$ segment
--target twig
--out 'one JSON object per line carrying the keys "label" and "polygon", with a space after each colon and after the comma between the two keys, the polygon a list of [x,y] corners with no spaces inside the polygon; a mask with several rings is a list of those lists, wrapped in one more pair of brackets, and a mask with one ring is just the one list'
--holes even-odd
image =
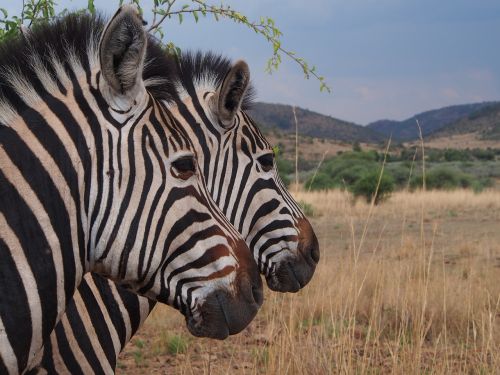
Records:
{"label": "twig", "polygon": [[311,188],[312,185],[319,170],[324,160],[326,155],[328,152],[328,150],[326,150],[323,154],[321,159],[317,166],[309,184],[307,192],[310,192]]}
{"label": "twig", "polygon": [[295,185],[296,193],[298,190],[298,123],[296,115],[296,110],[294,105],[292,108],[294,117],[295,125]]}

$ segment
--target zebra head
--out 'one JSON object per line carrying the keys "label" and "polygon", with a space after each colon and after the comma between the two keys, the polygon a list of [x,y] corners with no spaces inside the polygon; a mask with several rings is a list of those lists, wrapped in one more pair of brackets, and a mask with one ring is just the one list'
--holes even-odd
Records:
{"label": "zebra head", "polygon": [[196,148],[207,186],[213,198],[229,220],[243,236],[252,251],[261,273],[265,275],[269,289],[284,292],[296,292],[309,283],[319,259],[319,246],[315,233],[301,209],[286,189],[277,172],[273,149],[245,110],[252,95],[249,68],[243,60],[232,65],[227,59],[212,54],[184,53],[177,60],[177,91],[179,96],[171,109],[180,122],[188,122],[191,136]]}
{"label": "zebra head", "polygon": [[103,163],[102,197],[94,206],[95,220],[91,221],[91,240],[96,254],[91,270],[100,272],[137,293],[174,306],[185,315],[189,330],[195,335],[222,338],[240,331],[251,321],[262,303],[262,285],[260,276],[246,244],[211,199],[197,161],[197,157],[187,133],[175,124],[167,108],[147,87],[149,83],[142,78],[143,68],[149,63],[146,52],[148,39],[135,6],[123,6],[113,17],[104,29],[100,41],[98,51],[101,79],[98,72],[96,82],[105,103],[109,125],[103,133]]}

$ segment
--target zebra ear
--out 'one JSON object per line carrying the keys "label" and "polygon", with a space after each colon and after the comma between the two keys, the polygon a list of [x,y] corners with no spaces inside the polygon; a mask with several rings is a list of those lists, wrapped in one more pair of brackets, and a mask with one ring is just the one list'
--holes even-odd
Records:
{"label": "zebra ear", "polygon": [[216,97],[218,101],[217,106],[218,117],[221,123],[224,127],[229,127],[233,124],[236,113],[240,110],[242,102],[250,81],[250,72],[246,61],[238,60],[227,74],[218,91]]}
{"label": "zebra ear", "polygon": [[106,82],[118,93],[123,94],[130,91],[139,84],[142,78],[142,72],[144,63],[147,40],[146,33],[143,27],[143,22],[137,8],[131,5],[125,5],[120,8],[111,19],[106,26],[101,37],[99,48],[99,55],[102,74]]}

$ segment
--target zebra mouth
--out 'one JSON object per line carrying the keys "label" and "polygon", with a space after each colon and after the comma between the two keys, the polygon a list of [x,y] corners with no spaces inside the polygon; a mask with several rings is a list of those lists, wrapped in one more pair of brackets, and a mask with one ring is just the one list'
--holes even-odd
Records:
{"label": "zebra mouth", "polygon": [[300,256],[296,256],[288,257],[280,262],[275,263],[271,271],[265,276],[267,285],[271,290],[279,292],[287,292],[296,293],[306,285],[312,277],[316,267],[307,262]]}
{"label": "zebra mouth", "polygon": [[197,337],[205,337],[223,340],[229,336],[230,334],[226,315],[219,301],[217,295],[214,300],[207,300],[202,306],[197,317],[189,312],[186,316],[186,321],[187,327],[191,334]]}
{"label": "zebra mouth", "polygon": [[186,321],[187,327],[191,334],[198,337],[207,337],[222,340],[243,330],[255,316],[259,308],[262,303],[261,294],[257,293],[249,301],[248,296],[233,296],[224,291],[215,291],[206,297],[205,301],[198,307],[196,315],[189,312],[186,315]]}

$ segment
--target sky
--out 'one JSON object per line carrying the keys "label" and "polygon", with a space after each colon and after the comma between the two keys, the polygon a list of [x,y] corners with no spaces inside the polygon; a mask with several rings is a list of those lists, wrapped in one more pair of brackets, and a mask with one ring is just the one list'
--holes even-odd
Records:
{"label": "sky", "polygon": [[[245,27],[224,19],[216,24],[212,18],[195,23],[192,19],[185,19],[182,25],[172,19],[164,24],[165,39],[173,42],[183,49],[199,49],[219,52],[235,60],[244,58],[249,64],[253,81],[260,101],[295,105],[363,125],[381,119],[403,120],[423,111],[451,105],[494,100],[500,100],[500,1],[495,0],[246,0],[224,0],[226,4],[255,20],[265,16],[273,18],[283,34],[282,46],[304,58],[324,76],[332,90],[330,94],[320,91],[318,82],[313,79],[305,80],[299,66],[285,58],[279,70],[271,75],[265,72],[266,63],[272,52],[271,47],[261,38]],[[118,6],[118,0],[95,0],[96,8],[111,15]],[[87,0],[58,0],[59,9],[85,7]],[[11,0],[0,0],[0,6],[14,13],[20,7]],[[154,0],[142,0],[145,5]]]}

